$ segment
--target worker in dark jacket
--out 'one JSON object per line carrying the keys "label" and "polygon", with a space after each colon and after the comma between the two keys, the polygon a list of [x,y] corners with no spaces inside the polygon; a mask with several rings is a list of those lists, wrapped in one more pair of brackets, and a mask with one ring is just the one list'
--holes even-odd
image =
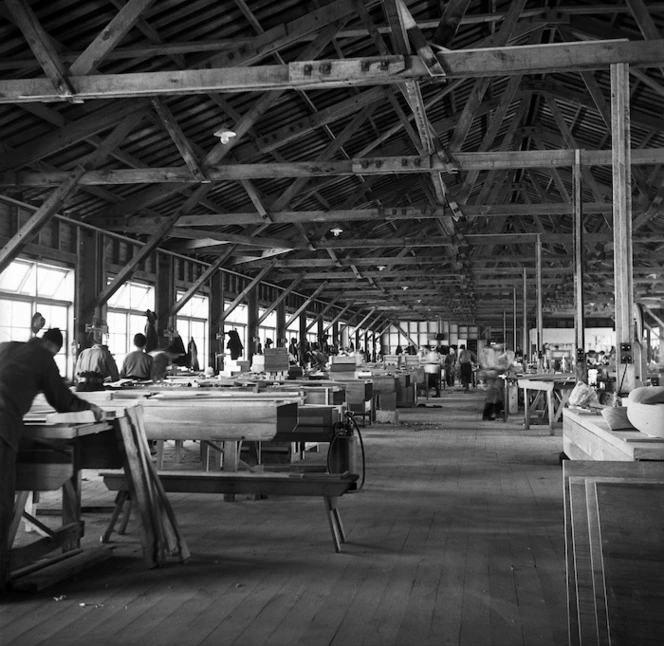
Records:
{"label": "worker in dark jacket", "polygon": [[[15,491],[15,464],[23,427],[23,417],[29,410],[36,395],[43,392],[49,404],[59,412],[93,410],[96,419],[101,420],[104,414],[99,407],[79,398],[67,388],[60,375],[54,357],[62,347],[63,337],[59,329],[55,328],[46,331],[41,338],[34,337],[27,342],[7,342],[0,344],[0,553],[7,555],[10,524],[12,519]],[[4,589],[8,575],[6,557],[0,568],[0,592]]]}

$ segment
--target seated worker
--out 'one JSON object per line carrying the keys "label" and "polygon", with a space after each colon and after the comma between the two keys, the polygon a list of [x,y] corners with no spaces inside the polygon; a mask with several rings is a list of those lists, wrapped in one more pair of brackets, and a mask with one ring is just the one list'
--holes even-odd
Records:
{"label": "seated worker", "polygon": [[134,337],[133,342],[136,349],[125,356],[120,374],[120,378],[128,378],[140,380],[147,380],[151,379],[153,361],[153,357],[145,352],[147,341],[146,337],[141,333],[137,333]]}
{"label": "seated worker", "polygon": [[319,344],[315,342],[311,345],[311,350],[309,354],[310,364],[311,370],[324,370],[327,362],[327,358],[325,354],[321,352]]}
{"label": "seated worker", "polygon": [[75,377],[77,384],[76,390],[80,392],[87,392],[103,390],[103,381],[117,381],[119,378],[119,373],[115,360],[107,347],[96,341],[93,346],[82,351],[77,359],[75,370]]}
{"label": "seated worker", "polygon": [[[13,511],[15,492],[15,464],[23,429],[23,417],[29,410],[36,395],[43,392],[49,404],[59,412],[93,411],[97,420],[103,419],[103,411],[96,405],[80,399],[68,389],[59,373],[54,357],[62,347],[63,337],[58,327],[46,331],[41,338],[34,337],[26,342],[6,342],[0,344],[0,553],[9,549],[9,534]],[[0,593],[4,589],[9,573],[0,568]]]}

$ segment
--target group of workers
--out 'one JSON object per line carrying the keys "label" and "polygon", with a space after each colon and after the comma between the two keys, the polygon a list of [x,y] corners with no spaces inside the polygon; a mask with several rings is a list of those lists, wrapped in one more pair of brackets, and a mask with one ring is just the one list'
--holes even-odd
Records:
{"label": "group of workers", "polygon": [[81,352],[77,360],[74,372],[77,385],[78,392],[102,390],[104,382],[123,379],[163,381],[171,364],[181,353],[174,343],[165,348],[156,350],[150,353],[146,352],[147,339],[143,333],[137,333],[133,339],[135,350],[127,354],[124,359],[121,370],[118,370],[117,365],[107,346],[97,342]]}
{"label": "group of workers", "polygon": [[473,381],[474,366],[480,365],[478,376],[484,383],[485,400],[482,415],[482,421],[496,420],[504,414],[504,381],[502,377],[510,368],[514,361],[514,353],[505,350],[502,344],[484,347],[479,357],[464,345],[459,346],[457,354],[452,346],[443,354],[440,347],[433,350],[427,345],[419,350],[420,362],[424,364],[427,388],[436,387],[436,397],[440,396],[441,385],[443,377],[448,388],[454,386],[457,373],[461,383],[461,391],[468,392]]}

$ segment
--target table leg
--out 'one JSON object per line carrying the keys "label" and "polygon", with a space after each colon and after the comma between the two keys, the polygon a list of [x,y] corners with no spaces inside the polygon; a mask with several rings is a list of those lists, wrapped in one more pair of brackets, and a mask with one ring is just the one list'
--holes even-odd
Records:
{"label": "table leg", "polygon": [[[239,457],[241,445],[241,441],[222,441],[223,454],[222,471],[237,472],[239,469]],[[235,501],[235,494],[224,494],[224,501],[231,502]]]}
{"label": "table leg", "polygon": [[529,421],[530,417],[530,411],[529,392],[527,388],[524,388],[524,429],[528,430],[530,427]]}
{"label": "table leg", "polygon": [[546,394],[547,400],[547,404],[549,425],[549,429],[550,435],[554,435],[554,430],[553,426],[554,422],[555,412],[554,400],[553,391],[549,390]]}

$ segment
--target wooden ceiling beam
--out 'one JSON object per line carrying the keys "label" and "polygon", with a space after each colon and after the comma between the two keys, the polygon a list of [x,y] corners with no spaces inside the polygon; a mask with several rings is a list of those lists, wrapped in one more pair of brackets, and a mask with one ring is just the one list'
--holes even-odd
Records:
{"label": "wooden ceiling beam", "polygon": [[[428,78],[430,73],[418,56],[378,57],[300,61],[283,65],[129,73],[68,77],[77,99],[85,100],[145,96],[192,94],[215,92],[235,92],[327,88],[352,85],[383,85]],[[660,66],[664,60],[664,39],[643,41],[593,41],[452,51],[437,54],[448,78],[477,78],[599,69],[618,63],[639,67]],[[47,78],[0,80],[0,103],[49,102],[66,100],[67,94],[55,90]]]}
{"label": "wooden ceiling beam", "polygon": [[56,92],[64,99],[72,100],[74,92],[68,80],[64,64],[54,46],[52,40],[43,28],[27,0],[6,0],[5,5],[10,12],[16,24],[23,34],[29,46],[47,77],[48,81]]}
{"label": "wooden ceiling beam", "polygon": [[[441,172],[465,172],[475,170],[504,170],[509,169],[569,167],[575,150],[524,150],[517,151],[470,153],[457,153],[453,162],[445,163],[434,155],[429,158],[416,156],[382,157],[367,159],[332,161],[277,162],[258,164],[226,164],[207,170],[207,181],[216,182],[235,180],[270,178],[328,176],[401,174],[400,175],[431,173],[432,169]],[[87,171],[81,178],[81,185],[146,184],[192,184],[192,176],[188,167],[166,167],[99,170]],[[69,176],[67,171],[42,172],[20,171],[0,174],[0,186],[51,186],[60,184]],[[664,148],[648,148],[632,150],[632,165],[655,165],[664,163]],[[581,150],[581,158],[583,166],[610,166],[611,150]],[[141,207],[154,202],[161,190],[169,194],[182,188],[153,187],[145,190],[156,194],[148,200],[142,199],[137,202]],[[106,215],[112,215],[116,212],[127,215],[138,209],[121,203],[104,211]],[[135,201],[137,196],[131,196],[125,201]]]}
{"label": "wooden ceiling beam", "polygon": [[75,121],[69,122],[63,127],[49,134],[45,135],[16,148],[11,155],[4,156],[0,163],[0,169],[20,168],[59,152],[109,128],[131,114],[144,110],[146,105],[144,101],[123,101],[115,104],[112,110],[105,109],[101,106],[94,106],[94,110]]}
{"label": "wooden ceiling beam", "polygon": [[177,121],[165,102],[157,98],[153,97],[151,101],[154,109],[168,134],[177,148],[192,176],[193,180],[203,183],[208,182],[204,172],[199,163],[195,152],[192,145],[186,137]]}
{"label": "wooden ceiling beam", "polygon": [[84,169],[80,168],[76,172],[72,173],[66,181],[54,191],[49,196],[12,238],[0,249],[0,273],[2,273],[31,240],[35,237],[44,226],[55,214],[63,202],[77,186],[78,180]]}
{"label": "wooden ceiling beam", "polygon": [[84,76],[97,69],[99,65],[118,44],[136,23],[144,12],[153,4],[155,0],[129,0],[119,12],[70,66],[69,74],[73,76]]}

